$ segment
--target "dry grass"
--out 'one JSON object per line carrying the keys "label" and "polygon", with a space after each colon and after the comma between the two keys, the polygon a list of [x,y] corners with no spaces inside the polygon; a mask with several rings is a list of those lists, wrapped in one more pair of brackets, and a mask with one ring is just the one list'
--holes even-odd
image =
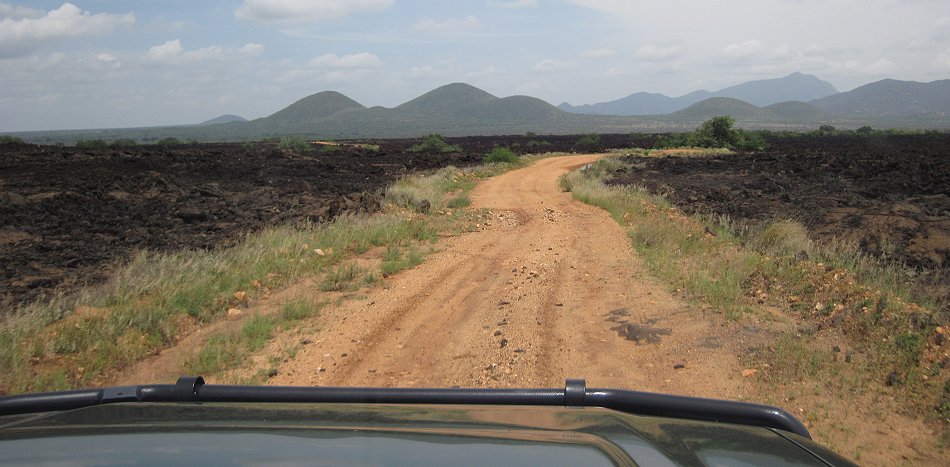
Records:
{"label": "dry grass", "polygon": [[[938,296],[922,301],[911,295],[907,269],[878,259],[868,258],[839,245],[814,245],[804,227],[794,222],[779,221],[758,229],[734,229],[728,220],[687,216],[661,198],[636,187],[608,187],[602,182],[623,163],[610,158],[586,169],[566,175],[561,183],[577,199],[603,208],[627,228],[634,245],[653,275],[686,292],[695,302],[737,320],[768,305],[785,311],[788,317],[799,323],[799,333],[787,336],[771,347],[755,354],[750,363],[767,368],[772,382],[786,384],[804,378],[820,378],[820,384],[860,391],[879,391],[897,399],[906,410],[946,425],[950,412],[950,372],[943,369],[945,358],[937,342],[948,338],[946,329],[938,326],[936,311],[948,307]],[[816,341],[824,329],[846,334],[855,364],[842,366],[826,352],[817,350]]]}
{"label": "dry grass", "polygon": [[[466,205],[465,193],[474,186],[475,180],[521,166],[517,164],[490,164],[469,169],[446,168],[429,175],[415,175],[396,182],[388,191],[385,212],[369,216],[343,216],[328,224],[274,227],[246,235],[236,246],[212,251],[184,251],[168,253],[141,252],[114,273],[109,282],[46,301],[30,304],[5,317],[0,326],[0,394],[55,390],[102,385],[122,369],[175,342],[196,327],[222,318],[228,309],[307,277],[322,277],[321,287],[326,290],[348,290],[379,281],[375,272],[361,270],[347,261],[375,247],[393,246],[399,251],[398,258],[384,264],[389,274],[422,262],[422,244],[435,242],[440,230],[456,230],[457,216],[423,216],[404,210],[426,198],[436,212],[447,198],[454,206]],[[286,316],[273,318],[271,325],[254,317],[254,328],[272,330],[252,333],[254,337],[213,336],[191,366],[206,373],[231,367],[250,349],[256,348],[260,338],[287,321]],[[248,297],[240,300],[234,295],[238,292]],[[283,313],[287,315],[299,314],[299,310]]]}
{"label": "dry grass", "polygon": [[[425,220],[390,213],[376,216],[346,216],[330,224],[302,227],[277,227],[248,235],[235,247],[211,251],[189,251],[163,254],[143,252],[117,271],[108,283],[51,302],[34,304],[5,320],[0,331],[0,365],[7,369],[0,377],[0,391],[10,393],[68,388],[100,383],[114,371],[137,361],[149,353],[172,344],[188,329],[220,318],[228,307],[242,305],[233,295],[243,291],[252,297],[284,286],[301,278],[338,270],[333,266],[370,248],[400,241],[434,241],[438,232]],[[75,310],[98,310],[86,314]]]}

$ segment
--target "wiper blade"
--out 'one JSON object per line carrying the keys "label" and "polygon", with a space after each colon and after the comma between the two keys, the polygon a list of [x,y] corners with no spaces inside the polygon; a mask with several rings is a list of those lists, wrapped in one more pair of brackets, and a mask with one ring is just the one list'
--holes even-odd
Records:
{"label": "wiper blade", "polygon": [[661,394],[627,390],[587,388],[583,379],[568,379],[564,388],[550,389],[481,389],[395,388],[209,385],[199,376],[182,376],[174,385],[160,384],[28,394],[0,397],[0,415],[67,410],[117,402],[249,402],[272,403],[351,403],[525,405],[545,406],[602,407],[629,414],[728,423],[779,429],[811,439],[809,432],[795,417],[780,408],[764,405],[722,400]]}

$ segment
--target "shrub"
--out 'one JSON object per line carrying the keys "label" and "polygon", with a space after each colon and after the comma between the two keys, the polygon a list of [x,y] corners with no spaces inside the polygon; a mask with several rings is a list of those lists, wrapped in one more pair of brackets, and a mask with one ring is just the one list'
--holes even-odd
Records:
{"label": "shrub", "polygon": [[115,149],[132,147],[137,145],[137,142],[132,139],[123,138],[125,139],[118,139],[113,141],[110,145],[111,148]]}
{"label": "shrub", "polygon": [[0,144],[26,144],[22,138],[6,135],[0,135]]}
{"label": "shrub", "polygon": [[483,162],[488,163],[493,163],[497,162],[504,163],[513,163],[518,161],[519,157],[511,150],[505,147],[499,147],[495,146],[491,152],[484,157]]}
{"label": "shrub", "polygon": [[789,220],[785,220],[772,223],[766,226],[751,239],[751,246],[761,253],[780,256],[794,256],[803,252],[809,255],[814,254],[812,241],[809,239],[807,230],[801,223]]}
{"label": "shrub", "polygon": [[687,141],[690,146],[701,147],[712,147],[735,148],[741,140],[741,136],[738,131],[733,128],[735,121],[731,116],[716,116],[706,121],[696,130],[687,137]]}
{"label": "shrub", "polygon": [[471,199],[463,195],[451,199],[446,203],[446,207],[453,209],[459,209],[467,207],[471,205]]}
{"label": "shrub", "polygon": [[597,148],[600,144],[600,139],[599,135],[595,134],[589,134],[583,136],[579,138],[574,147],[581,150],[593,150]]}
{"label": "shrub", "polygon": [[93,140],[79,140],[75,143],[75,147],[79,148],[88,149],[100,149],[105,148],[109,145],[103,140],[99,139],[95,139]]}
{"label": "shrub", "polygon": [[278,143],[278,147],[282,150],[290,152],[299,153],[307,152],[312,150],[312,146],[302,137],[295,135],[282,136]]}
{"label": "shrub", "polygon": [[409,147],[409,152],[435,152],[444,153],[461,152],[462,148],[456,145],[451,145],[446,142],[441,135],[435,134],[429,134],[422,143]]}
{"label": "shrub", "polygon": [[531,140],[526,143],[526,147],[532,148],[540,146],[549,146],[552,144],[551,143],[545,140]]}
{"label": "shrub", "polygon": [[680,147],[720,148],[746,150],[764,150],[767,145],[761,133],[742,130],[734,128],[734,119],[730,116],[717,116],[704,122],[701,126],[691,133],[671,135],[659,138],[654,147],[662,149]]}
{"label": "shrub", "polygon": [[178,139],[173,137],[172,137],[168,137],[160,139],[155,143],[158,145],[179,145],[183,143]]}

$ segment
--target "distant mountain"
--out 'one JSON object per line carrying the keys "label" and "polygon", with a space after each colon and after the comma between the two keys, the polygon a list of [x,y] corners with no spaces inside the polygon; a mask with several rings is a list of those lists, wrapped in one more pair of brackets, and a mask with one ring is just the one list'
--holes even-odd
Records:
{"label": "distant mountain", "polygon": [[[127,138],[147,142],[173,137],[185,140],[212,141],[242,141],[289,135],[330,139],[419,137],[433,132],[448,136],[507,135],[531,132],[539,134],[615,133],[689,131],[715,115],[732,115],[742,127],[788,130],[809,130],[827,122],[843,129],[871,125],[878,128],[950,128],[950,80],[920,83],[885,80],[847,92],[807,102],[785,101],[761,107],[732,97],[715,96],[703,90],[676,99],[642,93],[628,97],[632,100],[649,101],[650,116],[589,115],[567,112],[537,98],[526,96],[497,97],[468,84],[454,83],[433,90],[394,108],[366,107],[339,92],[325,91],[303,98],[269,116],[249,121],[232,121],[220,124],[10,133],[27,141],[39,143],[70,143],[84,139],[114,140]],[[689,104],[664,114],[671,101],[676,105]],[[738,90],[755,91],[758,84]]]}
{"label": "distant mountain", "polygon": [[680,97],[673,98],[664,95],[639,92],[617,100],[590,105],[575,106],[565,103],[558,107],[569,112],[599,115],[660,115],[678,111],[711,97],[725,97],[737,99],[759,106],[764,106],[787,101],[807,101],[835,94],[837,90],[829,83],[814,76],[796,72],[781,78],[751,81],[714,92],[702,91],[695,91]]}
{"label": "distant mountain", "polygon": [[565,102],[558,106],[562,110],[575,113],[598,115],[657,115],[666,114],[677,111],[702,100],[711,97],[712,93],[705,91],[696,91],[689,94],[676,98],[669,97],[663,94],[639,92],[617,100],[590,105],[572,106]]}
{"label": "distant mountain", "polygon": [[946,120],[950,115],[950,80],[942,80],[926,83],[886,79],[859,87],[851,91],[811,101],[812,105],[826,112],[845,118],[870,120],[879,119],[900,119],[905,120],[926,119]]}
{"label": "distant mountain", "polygon": [[827,120],[833,119],[833,116],[823,111],[819,108],[809,103],[797,101],[791,101],[773,104],[765,107],[763,109],[773,115],[775,119],[794,122],[797,121]]}
{"label": "distant mountain", "polygon": [[759,107],[741,100],[725,97],[713,97],[694,104],[684,109],[661,117],[672,121],[691,122],[701,122],[720,115],[728,115],[733,117],[736,121],[746,123],[764,123],[768,122],[781,123],[821,123],[829,120],[834,117],[808,103],[793,101],[774,104],[764,107]]}
{"label": "distant mountain", "polygon": [[366,108],[354,100],[336,91],[324,91],[299,100],[287,107],[265,118],[274,123],[282,123],[293,124],[297,122],[313,121],[331,117],[342,113],[362,110]]}
{"label": "distant mountain", "polygon": [[692,105],[684,109],[669,114],[667,118],[676,120],[699,121],[704,121],[716,116],[728,115],[739,121],[760,120],[767,119],[770,115],[766,110],[746,102],[737,99],[725,97],[713,97]]}
{"label": "distant mountain", "polygon": [[411,114],[428,116],[447,115],[459,115],[466,108],[471,105],[497,102],[499,98],[480,89],[464,83],[453,83],[435,89],[396,107],[394,110]]}
{"label": "distant mountain", "polygon": [[782,78],[751,81],[714,92],[714,96],[735,98],[759,106],[766,106],[778,103],[792,101],[798,101],[805,102],[839,93],[833,85],[814,76],[796,72]]}
{"label": "distant mountain", "polygon": [[495,133],[535,131],[542,127],[577,120],[577,116],[566,113],[539,99],[526,96],[497,97],[468,84],[453,83],[431,91],[394,108],[373,107],[367,108],[337,92],[323,92],[301,99],[290,106],[267,117],[249,122],[253,132],[268,133],[294,133],[309,134],[316,130],[332,136],[359,134],[384,137],[391,136],[416,136],[427,133],[457,134],[468,131]]}
{"label": "distant mountain", "polygon": [[199,123],[199,125],[211,125],[227,123],[238,122],[246,122],[247,120],[243,117],[231,114],[227,114]]}

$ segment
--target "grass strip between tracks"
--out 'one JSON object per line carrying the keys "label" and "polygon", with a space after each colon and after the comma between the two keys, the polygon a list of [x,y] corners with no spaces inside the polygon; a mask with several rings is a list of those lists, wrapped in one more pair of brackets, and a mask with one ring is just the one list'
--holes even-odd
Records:
{"label": "grass strip between tracks", "polygon": [[[782,337],[768,348],[756,349],[744,357],[745,363],[757,369],[763,381],[772,387],[817,382],[819,390],[844,397],[872,392],[891,396],[910,414],[922,415],[943,427],[945,446],[950,404],[950,370],[945,368],[946,323],[938,323],[935,311],[947,306],[937,297],[914,303],[907,284],[907,270],[896,264],[885,264],[842,247],[812,244],[803,226],[792,221],[779,221],[752,231],[737,232],[726,220],[686,215],[666,200],[637,187],[605,185],[611,174],[625,165],[619,158],[608,158],[562,177],[561,186],[578,200],[604,209],[627,230],[635,249],[655,276],[684,292],[696,303],[739,321],[748,313],[767,313],[766,306],[797,322],[797,332]],[[847,336],[847,344],[831,346],[821,339],[823,331],[833,330]],[[782,403],[781,390],[773,390],[776,399],[769,403]]]}
{"label": "grass strip between tracks", "polygon": [[[417,246],[437,239],[440,232],[457,230],[463,222],[464,210],[448,215],[444,210],[468,206],[467,192],[474,187],[477,179],[501,173],[543,156],[526,156],[514,164],[490,164],[464,169],[449,167],[428,175],[413,175],[400,180],[388,188],[383,212],[371,215],[345,215],[327,224],[274,227],[246,235],[237,245],[212,251],[142,252],[116,271],[108,283],[26,306],[0,322],[0,394],[56,390],[102,385],[129,366],[173,344],[200,326],[226,318],[228,309],[246,307],[248,300],[258,299],[306,277],[322,277],[321,291],[348,290],[359,277],[366,283],[376,282],[376,272],[357,269],[346,262],[376,246],[387,248],[379,275],[388,275],[418,264],[423,258]],[[247,355],[263,347],[276,330],[318,313],[322,302],[313,301],[285,304],[281,312],[264,317],[248,317],[239,331],[212,335],[187,367],[207,374],[239,366]]]}

